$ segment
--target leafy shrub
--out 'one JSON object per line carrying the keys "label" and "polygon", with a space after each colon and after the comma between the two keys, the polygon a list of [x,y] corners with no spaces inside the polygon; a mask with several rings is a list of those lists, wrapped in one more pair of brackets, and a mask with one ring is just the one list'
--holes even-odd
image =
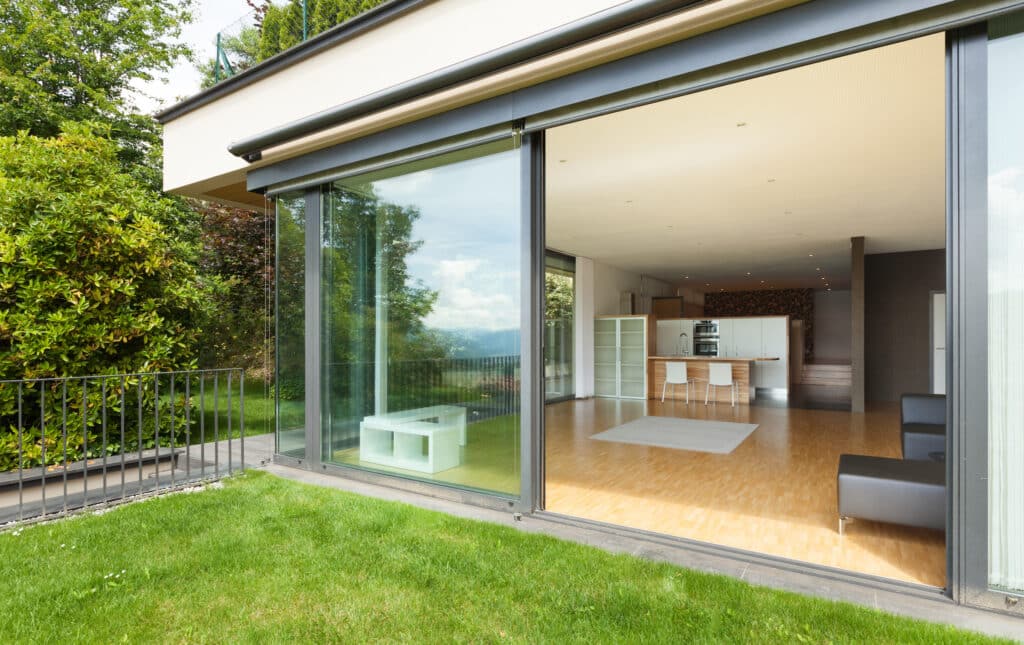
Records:
{"label": "leafy shrub", "polygon": [[[166,226],[180,212],[176,203],[121,170],[115,144],[95,132],[100,127],[73,123],[58,138],[44,139],[22,133],[14,137],[0,137],[0,379],[11,379],[163,371],[194,366],[194,347],[209,292],[192,267],[189,244],[167,233]],[[51,453],[49,429],[62,426],[63,393],[36,386],[23,392],[23,417],[30,408],[36,417],[23,418],[27,453]],[[68,422],[79,435],[96,436],[100,392],[88,393],[84,411],[80,391],[68,393]],[[15,386],[0,387],[0,460],[10,461],[17,421]],[[80,459],[88,450],[75,439],[68,444],[69,460]],[[40,434],[44,422],[48,431],[45,446]],[[145,429],[150,437],[155,433],[155,422]]]}

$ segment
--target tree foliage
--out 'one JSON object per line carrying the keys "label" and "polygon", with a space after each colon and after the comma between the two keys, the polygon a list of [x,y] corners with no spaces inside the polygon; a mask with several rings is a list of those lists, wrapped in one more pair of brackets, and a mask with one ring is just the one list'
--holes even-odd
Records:
{"label": "tree foliage", "polygon": [[[161,223],[178,212],[178,203],[155,192],[120,167],[116,144],[84,124],[68,124],[64,133],[49,139],[22,133],[14,137],[0,137],[0,380],[162,371],[193,367],[200,320],[210,317],[204,281],[195,273],[189,245],[171,235]],[[123,382],[115,378],[102,390],[77,380],[65,386],[58,381],[25,383],[22,387],[0,382],[0,470],[64,462],[89,457],[154,446],[157,421],[148,415],[122,445],[101,440],[103,403],[116,414],[122,404],[159,408],[164,439],[170,416],[163,409],[170,403],[132,377]],[[66,425],[76,429],[61,443],[58,429]]]}
{"label": "tree foliage", "polygon": [[202,216],[201,250],[199,268],[202,275],[216,277],[215,292],[211,294],[216,317],[203,325],[204,333],[199,352],[199,363],[204,369],[229,366],[263,370],[267,356],[268,290],[273,283],[273,269],[270,264],[267,245],[273,225],[273,215],[204,202],[194,201],[191,206]]}
{"label": "tree foliage", "polygon": [[65,121],[89,121],[108,125],[111,138],[118,142],[122,167],[138,173],[156,187],[158,178],[155,161],[160,137],[154,120],[135,111],[132,98],[133,84],[150,80],[169,70],[180,57],[189,55],[186,46],[176,41],[183,23],[190,19],[191,0],[5,0],[0,1],[0,136],[25,131],[39,137],[56,137]]}
{"label": "tree foliage", "polygon": [[197,331],[194,322],[206,303],[186,244],[170,236],[160,223],[178,212],[174,201],[156,194],[120,168],[115,144],[82,125],[69,125],[65,133],[49,140],[25,134],[0,139],[0,378],[77,375],[191,367]]}
{"label": "tree foliage", "polygon": [[[280,4],[275,4],[267,0],[260,2],[254,0],[248,4],[253,7],[253,24],[245,25],[236,33],[222,35],[221,46],[230,61],[235,73],[249,68],[256,64],[303,42],[302,0],[293,0]],[[385,0],[307,0],[306,29],[308,39],[382,4]],[[210,87],[217,82],[216,59],[211,59],[198,66],[202,75],[202,88]]]}
{"label": "tree foliage", "polygon": [[545,320],[549,322],[564,320],[571,320],[573,316],[575,300],[573,278],[568,276],[548,271],[545,275],[545,295],[546,299]]}

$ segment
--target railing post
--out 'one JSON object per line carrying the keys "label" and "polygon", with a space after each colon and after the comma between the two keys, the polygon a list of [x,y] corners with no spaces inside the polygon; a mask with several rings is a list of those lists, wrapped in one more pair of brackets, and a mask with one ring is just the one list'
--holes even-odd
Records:
{"label": "railing post", "polygon": [[241,469],[243,473],[245,469],[245,430],[244,409],[245,387],[245,371],[243,367],[240,371],[239,381],[240,383],[240,400],[239,417],[240,439]]}

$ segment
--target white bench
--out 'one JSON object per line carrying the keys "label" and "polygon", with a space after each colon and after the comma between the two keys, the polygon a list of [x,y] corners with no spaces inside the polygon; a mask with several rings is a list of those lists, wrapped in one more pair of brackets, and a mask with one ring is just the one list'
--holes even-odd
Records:
{"label": "white bench", "polygon": [[458,466],[461,462],[460,447],[466,444],[466,409],[458,406],[438,405],[365,417],[360,425],[360,461],[428,473],[435,473]]}

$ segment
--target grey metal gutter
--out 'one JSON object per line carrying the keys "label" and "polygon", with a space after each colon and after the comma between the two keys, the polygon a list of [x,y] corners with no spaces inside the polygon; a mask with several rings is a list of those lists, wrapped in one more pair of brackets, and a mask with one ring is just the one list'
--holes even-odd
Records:
{"label": "grey metal gutter", "polygon": [[231,153],[250,161],[259,159],[261,150],[302,137],[351,119],[543,56],[590,39],[602,36],[707,0],[633,0],[562,26],[411,80],[278,127],[232,143],[228,148]]}
{"label": "grey metal gutter", "polygon": [[348,20],[225,80],[201,92],[155,114],[154,118],[162,124],[171,121],[200,107],[308,58],[388,22],[435,0],[390,0]]}

